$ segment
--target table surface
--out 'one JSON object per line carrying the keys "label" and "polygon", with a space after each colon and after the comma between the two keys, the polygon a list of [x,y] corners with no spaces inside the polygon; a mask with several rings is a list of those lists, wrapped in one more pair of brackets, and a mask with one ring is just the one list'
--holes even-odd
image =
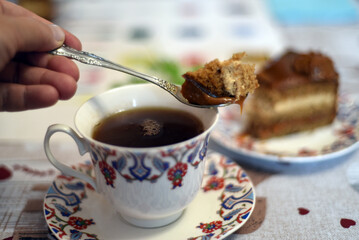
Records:
{"label": "table surface", "polygon": [[[279,171],[272,171],[258,167],[242,165],[241,158],[232,158],[246,170],[254,185],[256,193],[256,205],[253,213],[245,225],[226,239],[357,239],[359,234],[359,185],[353,185],[354,180],[347,177],[359,168],[359,152],[355,152],[330,161],[290,166]],[[47,160],[43,150],[42,143],[47,127],[55,123],[63,123],[73,127],[73,117],[78,107],[91,96],[108,88],[110,83],[122,77],[108,71],[79,65],[81,75],[78,92],[74,98],[68,101],[60,102],[51,108],[15,113],[0,113],[0,239],[19,239],[23,238],[44,239],[51,238],[42,211],[43,198],[53,180],[59,173]],[[323,51],[332,57],[341,76],[340,91],[344,91],[355,97],[359,97],[359,24],[351,24],[336,26],[331,25],[307,26],[285,26],[271,22],[263,28],[236,28],[242,36],[241,46],[250,52],[257,48],[269,55],[275,54],[286,48],[293,48],[304,51],[313,50]],[[95,4],[87,6],[89,10],[76,15],[75,11],[83,7],[84,1],[74,1],[72,6],[70,1],[59,8],[66,14],[58,19],[59,24],[68,28],[84,39],[83,43],[86,50],[97,53],[110,59],[131,62],[125,55],[145,52],[152,58],[158,54],[147,49],[159,49],[150,42],[148,44],[118,41],[119,34],[130,30],[121,28],[123,22],[133,27],[143,22],[135,21],[116,22],[110,21],[111,15],[106,19],[96,19],[89,23],[84,20],[90,16],[90,7],[94,12],[99,6]],[[56,155],[72,164],[87,158],[78,156],[77,150],[69,137],[59,134],[53,139],[53,150]],[[230,41],[227,49],[211,48],[210,54],[204,51],[198,54],[207,59],[216,56],[226,56],[237,46]],[[176,51],[169,46],[160,53],[177,58],[184,57],[178,53],[190,45],[185,39],[180,42],[171,42],[172,46],[182,45]],[[243,40],[243,34],[249,34],[255,32],[259,34],[265,32],[270,36],[267,43],[257,41]],[[182,10],[189,14],[193,14],[189,1],[180,1],[183,5]],[[246,10],[253,8],[262,16],[262,9],[250,6]],[[210,145],[214,151],[226,152],[214,145]],[[209,41],[205,43],[206,48],[214,43]],[[155,1],[155,4],[163,4],[167,1]],[[95,35],[96,31],[103,31],[101,36]],[[206,8],[215,8],[212,3]],[[163,32],[167,26],[161,24]],[[130,8],[130,1],[122,1],[128,4]],[[106,26],[112,30],[106,31]]]}
{"label": "table surface", "polygon": [[[348,182],[348,171],[356,168],[359,174],[359,153],[356,152],[348,156],[323,163],[301,165],[278,172],[274,172],[242,165],[254,184],[256,195],[256,205],[253,213],[245,225],[227,238],[229,239],[354,239],[358,236],[359,230],[357,225],[359,213],[358,205],[359,199],[359,192]],[[46,159],[41,144],[29,142],[18,143],[1,141],[0,146],[1,157],[0,162],[0,239],[6,239],[12,237],[18,239],[31,237],[37,239],[45,239],[49,237],[42,206],[44,196],[55,176],[59,174]],[[85,160],[79,157],[76,149],[70,144],[60,144],[54,143],[53,150],[58,157],[72,164]],[[241,159],[235,159],[240,164]]]}

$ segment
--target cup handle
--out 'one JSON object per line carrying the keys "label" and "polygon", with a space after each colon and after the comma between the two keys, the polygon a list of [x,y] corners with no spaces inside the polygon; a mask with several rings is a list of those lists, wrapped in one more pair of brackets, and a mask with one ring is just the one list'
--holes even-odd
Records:
{"label": "cup handle", "polygon": [[81,156],[88,152],[88,146],[84,139],[80,136],[70,127],[66,125],[60,124],[54,124],[49,127],[45,135],[44,143],[44,147],[45,153],[50,162],[59,170],[63,173],[74,177],[78,178],[87,182],[97,191],[97,187],[95,182],[93,178],[86,174],[73,169],[57,160],[54,156],[51,151],[49,142],[52,135],[57,132],[61,132],[65,133],[69,135],[73,138],[77,145]]}

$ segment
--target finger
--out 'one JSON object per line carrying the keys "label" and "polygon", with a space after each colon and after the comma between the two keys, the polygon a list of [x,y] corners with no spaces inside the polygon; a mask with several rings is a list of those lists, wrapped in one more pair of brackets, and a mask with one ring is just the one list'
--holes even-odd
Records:
{"label": "finger", "polygon": [[64,40],[65,35],[64,34],[59,27],[47,25],[40,22],[32,18],[22,17],[5,17],[0,15],[0,54],[0,71],[12,59],[13,59],[16,53],[21,52],[34,52],[49,51],[61,45]]}
{"label": "finger", "polygon": [[76,92],[77,88],[77,82],[74,78],[69,75],[60,72],[56,72],[51,70],[38,67],[30,66],[21,63],[13,62],[7,66],[6,71],[1,72],[2,75],[7,76],[7,78],[0,79],[2,82],[18,84],[25,85],[50,85],[55,88],[58,92],[59,99],[64,100],[70,99]]}
{"label": "finger", "polygon": [[79,79],[79,70],[76,64],[71,60],[64,57],[47,55],[48,54],[36,54],[36,57],[32,57],[30,62],[24,63],[16,61],[12,61],[6,65],[0,73],[0,82],[7,82],[9,83],[14,82],[18,82],[19,76],[19,72],[25,67],[19,68],[23,65],[28,65],[27,63],[34,66],[34,67],[38,67],[51,70],[56,72],[63,73],[70,76],[77,82]]}
{"label": "finger", "polygon": [[49,51],[60,46],[64,42],[65,36],[64,32],[56,25],[48,25],[40,22],[32,18],[24,17],[8,17],[0,16],[0,32],[2,33],[0,36],[0,45],[2,52],[8,53],[12,54],[12,58],[16,52]]}
{"label": "finger", "polygon": [[64,29],[65,33],[65,44],[77,50],[82,50],[82,44],[78,38],[69,32],[65,30]]}
{"label": "finger", "polygon": [[0,86],[0,111],[20,111],[32,109],[48,107],[54,105],[59,99],[57,90],[53,86],[47,85],[30,85],[30,86],[14,84],[6,83],[2,83]]}
{"label": "finger", "polygon": [[[48,25],[52,25],[53,23],[45,19],[22,7],[10,2],[6,1],[2,1],[0,0],[0,14],[7,15],[5,16],[20,17],[30,17]],[[69,32],[63,29],[65,33],[65,43],[75,49],[80,50],[82,49],[81,43],[78,38]]]}
{"label": "finger", "polygon": [[49,69],[58,72],[64,73],[71,76],[72,77],[77,81],[79,78],[79,69],[77,65],[71,60],[65,57],[60,56],[56,56],[48,54],[40,53],[23,53],[16,57],[16,60],[18,60],[22,62],[30,65]]}
{"label": "finger", "polygon": [[59,99],[64,100],[70,99],[76,92],[77,88],[77,83],[75,79],[70,76],[66,74],[53,71],[42,68],[29,66],[21,64],[19,68],[18,78],[20,84],[31,85],[35,85],[39,84],[46,85],[50,85],[54,87],[58,91]]}

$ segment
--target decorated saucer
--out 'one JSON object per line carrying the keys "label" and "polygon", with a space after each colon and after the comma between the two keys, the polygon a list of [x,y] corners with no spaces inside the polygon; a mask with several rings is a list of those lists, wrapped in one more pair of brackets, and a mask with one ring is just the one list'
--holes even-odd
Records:
{"label": "decorated saucer", "polygon": [[[201,189],[195,199],[188,207],[177,221],[164,227],[147,229],[133,226],[124,221],[111,207],[104,198],[85,182],[76,178],[61,175],[56,178],[46,194],[44,201],[44,215],[49,228],[53,235],[58,239],[185,239],[195,240],[206,239],[223,239],[240,228],[247,221],[254,209],[255,201],[255,195],[252,182],[242,168],[229,159],[217,153],[209,152],[206,160],[205,173]],[[76,168],[93,176],[92,164],[80,164]]]}
{"label": "decorated saucer", "polygon": [[358,149],[359,131],[359,104],[347,95],[341,95],[338,101],[338,110],[336,118],[332,124],[312,130],[264,140],[254,138],[247,134],[244,134],[244,123],[245,113],[242,115],[239,106],[232,106],[220,109],[220,118],[216,128],[214,130],[211,138],[216,145],[228,151],[228,155],[234,158],[239,158],[244,161],[248,160],[253,164],[267,162],[288,163],[307,163],[312,162],[325,161],[341,157]]}

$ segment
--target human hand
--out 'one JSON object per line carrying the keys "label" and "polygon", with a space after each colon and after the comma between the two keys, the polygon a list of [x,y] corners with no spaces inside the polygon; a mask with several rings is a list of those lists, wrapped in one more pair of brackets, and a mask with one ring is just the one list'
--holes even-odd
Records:
{"label": "human hand", "polygon": [[59,47],[64,43],[67,45],[79,50],[81,49],[81,43],[75,36],[46,20],[19,6],[4,0],[0,0],[0,111],[18,111],[46,107],[53,105],[59,100],[66,100],[70,98],[75,94],[79,77],[79,71],[77,65],[69,59],[61,56],[54,56],[47,53],[49,51]]}

